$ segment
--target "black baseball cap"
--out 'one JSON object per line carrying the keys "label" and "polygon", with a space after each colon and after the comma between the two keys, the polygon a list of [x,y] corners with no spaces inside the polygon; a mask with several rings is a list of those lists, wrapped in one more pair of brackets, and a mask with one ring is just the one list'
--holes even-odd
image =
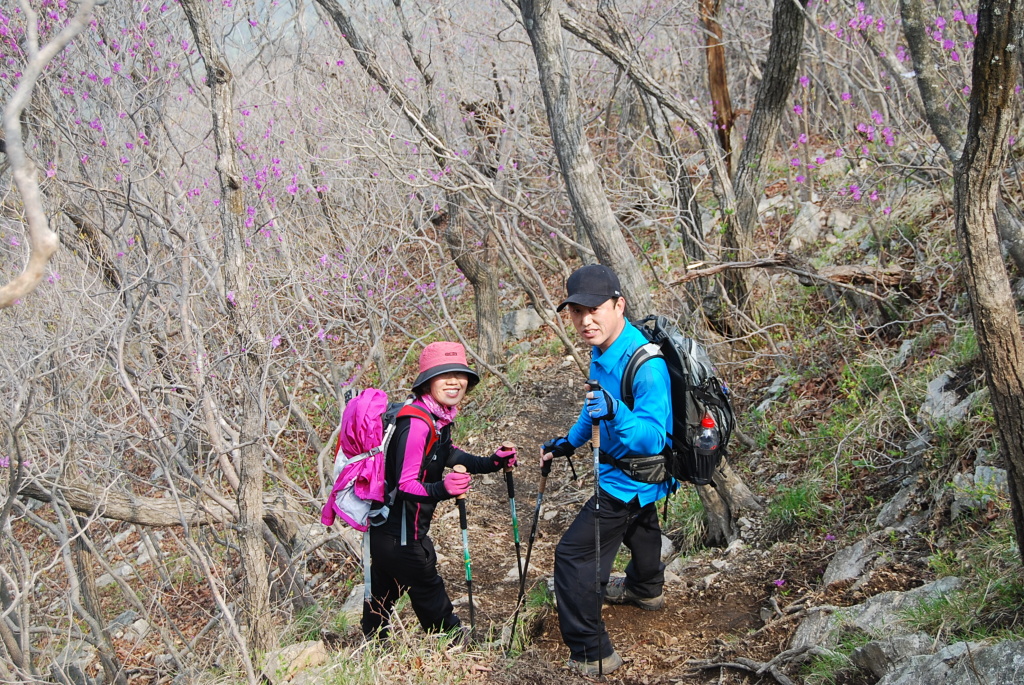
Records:
{"label": "black baseball cap", "polygon": [[602,264],[585,265],[571,274],[566,283],[567,296],[555,310],[560,311],[569,304],[576,304],[586,307],[597,307],[610,299],[622,297],[621,288],[617,275],[610,269]]}

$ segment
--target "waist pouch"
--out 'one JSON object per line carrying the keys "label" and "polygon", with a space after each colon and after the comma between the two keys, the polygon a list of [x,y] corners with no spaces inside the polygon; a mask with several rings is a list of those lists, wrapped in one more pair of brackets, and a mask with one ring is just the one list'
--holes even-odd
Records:
{"label": "waist pouch", "polygon": [[666,466],[666,459],[663,453],[649,456],[631,455],[616,459],[602,452],[599,457],[600,463],[609,464],[621,470],[631,479],[641,483],[654,484],[663,483],[670,478]]}

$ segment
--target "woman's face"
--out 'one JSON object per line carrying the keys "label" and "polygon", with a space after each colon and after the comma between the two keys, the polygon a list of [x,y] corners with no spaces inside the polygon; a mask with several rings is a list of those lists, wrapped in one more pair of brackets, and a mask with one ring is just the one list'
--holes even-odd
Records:
{"label": "woman's face", "polygon": [[453,407],[458,405],[465,396],[468,388],[468,375],[460,372],[450,372],[435,377],[430,381],[429,392],[430,396],[443,406]]}

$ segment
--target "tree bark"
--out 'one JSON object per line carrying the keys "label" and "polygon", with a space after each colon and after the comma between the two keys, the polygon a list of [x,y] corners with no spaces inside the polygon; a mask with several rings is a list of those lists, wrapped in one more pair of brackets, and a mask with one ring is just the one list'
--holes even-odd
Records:
{"label": "tree bark", "polygon": [[700,0],[700,14],[705,31],[705,52],[707,64],[708,80],[714,114],[717,135],[724,154],[724,160],[727,170],[731,175],[731,135],[735,117],[732,106],[728,85],[725,51],[723,40],[723,31],[719,19],[721,8],[721,0]]}
{"label": "tree bark", "polygon": [[1014,91],[1019,69],[1018,54],[1024,47],[1022,39],[1022,10],[1017,0],[980,0],[967,133],[963,152],[954,165],[954,218],[980,351],[982,355],[1004,462],[1006,469],[1018,552],[1024,562],[1024,359],[1024,341],[1007,274],[1000,253],[994,218],[1000,183],[1007,155],[1008,132],[1017,107]]}
{"label": "tree bark", "polygon": [[702,486],[695,486],[708,518],[707,544],[715,546],[725,546],[740,536],[735,522],[746,512],[757,512],[763,510],[763,506],[744,482],[731,468],[727,460],[723,458],[721,465],[712,478],[716,487]]}
{"label": "tree bark", "polygon": [[247,626],[250,655],[254,660],[276,645],[269,599],[269,567],[263,539],[263,460],[262,447],[257,438],[262,415],[259,399],[261,394],[255,386],[261,377],[259,359],[264,342],[251,317],[251,297],[245,260],[245,245],[243,231],[244,193],[241,174],[235,158],[232,118],[232,72],[212,35],[208,5],[202,0],[183,0],[182,6],[205,65],[211,96],[210,106],[217,157],[216,167],[220,183],[221,202],[219,208],[225,251],[224,269],[227,306],[238,352],[239,376],[242,380],[239,435],[239,487],[237,492],[239,552],[243,581],[241,608]]}
{"label": "tree bark", "polygon": [[[727,249],[723,257],[727,262],[751,259],[754,255],[752,245],[757,223],[758,204],[765,186],[762,165],[776,137],[794,80],[803,41],[806,0],[775,0],[770,43],[764,66],[762,80],[758,88],[746,141],[737,164],[734,182],[737,218],[732,231],[727,231],[725,239]],[[726,274],[727,289],[734,304],[742,309],[747,308],[750,291],[749,274],[743,270],[733,270]]]}
{"label": "tree bark", "polygon": [[[914,64],[915,76],[926,121],[951,163],[955,164],[963,147],[963,140],[954,123],[959,119],[944,106],[945,98],[932,46],[933,42],[928,35],[921,0],[900,0],[900,7],[903,32]],[[1000,240],[1020,273],[1024,274],[1024,225],[1010,212],[1000,193],[995,208],[995,221]]]}
{"label": "tree bark", "polygon": [[642,314],[653,311],[653,304],[638,262],[630,250],[604,192],[597,165],[583,129],[582,116],[561,31],[561,20],[552,0],[519,0],[523,21],[532,44],[555,150],[575,215],[589,237],[599,261],[614,270],[619,277],[627,302],[634,314]]}

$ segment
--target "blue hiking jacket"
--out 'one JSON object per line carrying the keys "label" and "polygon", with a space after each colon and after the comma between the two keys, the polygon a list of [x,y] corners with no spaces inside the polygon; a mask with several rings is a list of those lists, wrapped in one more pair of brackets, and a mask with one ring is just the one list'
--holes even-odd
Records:
{"label": "blue hiking jacket", "polygon": [[[589,377],[598,381],[613,398],[620,400],[613,420],[601,422],[600,451],[615,458],[633,455],[648,456],[659,454],[666,445],[666,435],[672,425],[672,411],[668,370],[663,358],[654,358],[640,367],[633,384],[635,396],[634,407],[631,411],[621,399],[621,382],[626,366],[634,351],[647,342],[643,334],[627,320],[621,333],[604,353],[597,347],[591,347],[592,354]],[[626,503],[638,498],[642,506],[665,497],[676,483],[672,480],[658,484],[641,483],[633,480],[623,471],[609,464],[599,464],[600,487],[609,494]],[[575,447],[581,447],[592,438],[592,419],[583,407],[577,421],[569,431],[568,440]]]}

